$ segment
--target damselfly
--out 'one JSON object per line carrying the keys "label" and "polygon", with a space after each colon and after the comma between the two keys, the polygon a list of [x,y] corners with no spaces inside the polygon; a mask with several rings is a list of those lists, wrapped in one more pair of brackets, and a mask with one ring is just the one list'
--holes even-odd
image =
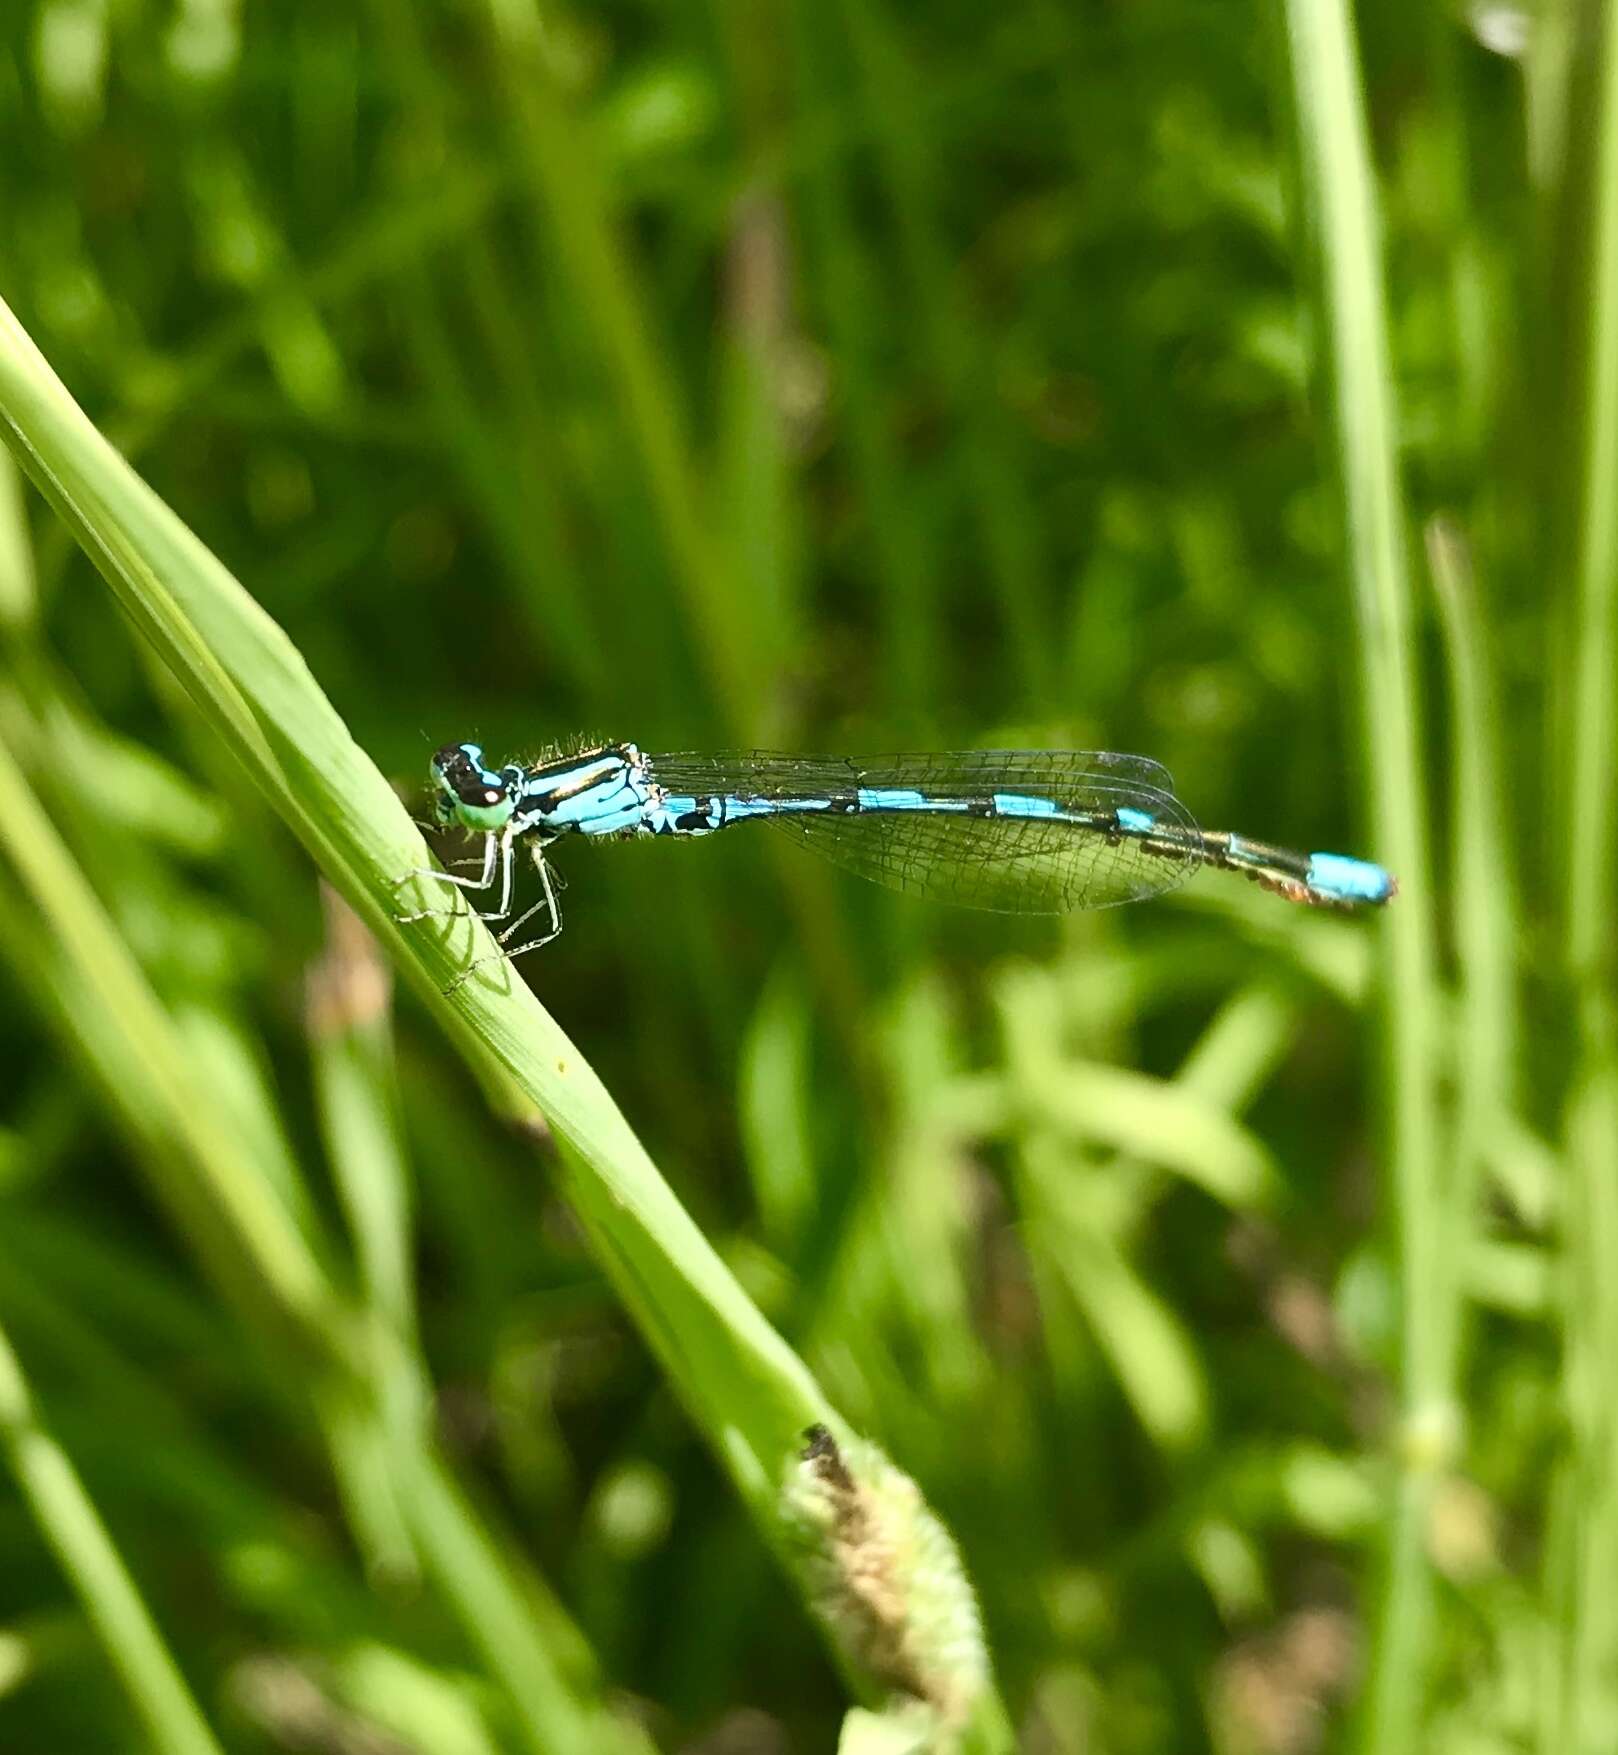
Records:
{"label": "damselfly", "polygon": [[[498,934],[505,956],[513,957],[548,942],[562,930],[555,882],[545,853],[564,836],[698,838],[745,822],[766,821],[853,872],[894,888],[976,908],[1054,914],[1140,900],[1172,889],[1204,863],[1238,872],[1292,901],[1348,908],[1386,903],[1397,891],[1393,876],[1374,863],[1331,853],[1301,854],[1226,832],[1202,830],[1177,797],[1168,771],[1147,757],[1100,752],[978,752],[849,758],[754,752],[648,755],[631,743],[608,744],[531,765],[486,766],[480,746],[465,742],[438,749],[430,764],[435,819],[485,836],[480,872],[468,877],[430,869],[407,873],[486,896],[498,885],[498,902],[479,915],[492,923],[510,919],[517,843],[529,843],[544,891],[537,902]],[[538,914],[537,935],[513,947],[509,941]]]}

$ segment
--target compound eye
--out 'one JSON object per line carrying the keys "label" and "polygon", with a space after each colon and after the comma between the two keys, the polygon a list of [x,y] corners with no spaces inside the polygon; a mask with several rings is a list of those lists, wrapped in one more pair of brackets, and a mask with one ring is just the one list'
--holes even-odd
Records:
{"label": "compound eye", "polygon": [[435,807],[445,825],[458,820],[464,827],[486,831],[502,830],[512,816],[517,790],[511,771],[520,780],[521,770],[492,772],[483,765],[481,750],[475,744],[446,745],[433,754],[432,766],[437,792]]}
{"label": "compound eye", "polygon": [[464,748],[454,748],[445,753],[442,761],[435,760],[444,782],[462,804],[477,808],[486,808],[501,803],[508,789],[503,777],[489,772],[471,758]]}

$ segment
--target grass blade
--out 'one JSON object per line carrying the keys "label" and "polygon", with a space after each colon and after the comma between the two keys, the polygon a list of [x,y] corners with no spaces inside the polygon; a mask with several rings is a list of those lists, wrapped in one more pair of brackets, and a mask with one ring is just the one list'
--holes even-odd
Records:
{"label": "grass blade", "polygon": [[82,1604],[154,1748],[166,1755],[222,1755],[216,1742],[68,1457],[40,1423],[18,1361],[5,1334],[0,1331],[0,1445],[24,1499]]}
{"label": "grass blade", "polygon": [[1337,461],[1359,651],[1363,717],[1370,754],[1370,792],[1377,857],[1398,873],[1403,893],[1383,923],[1386,983],[1397,999],[1384,1018],[1391,1113],[1390,1164],[1403,1294],[1402,1414],[1406,1439],[1364,1729],[1364,1748],[1390,1755],[1420,1746],[1424,1671],[1430,1656],[1432,1598],[1423,1543],[1437,1456],[1430,1440],[1453,1426],[1451,1365],[1444,1352],[1451,1304],[1458,1293],[1460,1260],[1439,1229],[1441,1137],[1437,1105],[1438,1011],[1421,721],[1381,261],[1380,235],[1359,73],[1347,0],[1287,0],[1285,8],[1306,208],[1315,228],[1320,259],[1323,328],[1336,421]]}
{"label": "grass blade", "polygon": [[1618,14],[1605,7],[1591,10],[1593,56],[1587,89],[1591,109],[1572,105],[1568,114],[1586,125],[1567,140],[1573,164],[1568,183],[1589,204],[1583,225],[1583,381],[1577,451],[1570,774],[1565,800],[1566,956],[1578,1017],[1577,1065],[1569,1084],[1563,1126],[1569,1185],[1565,1392],[1571,1442],[1571,1493],[1563,1502],[1568,1573],[1561,1641],[1561,1746],[1580,1755],[1610,1746],[1618,1730],[1618,1711],[1611,1680],[1618,1653],[1618,1609],[1609,1585],[1618,1543],[1618,1433],[1609,1387],[1618,1364],[1618,1295],[1611,1270],[1618,1239],[1618,1014],[1613,993],[1613,891],[1618,853],[1618,713],[1613,684],[1618,657],[1618,507],[1612,487],[1618,472]]}

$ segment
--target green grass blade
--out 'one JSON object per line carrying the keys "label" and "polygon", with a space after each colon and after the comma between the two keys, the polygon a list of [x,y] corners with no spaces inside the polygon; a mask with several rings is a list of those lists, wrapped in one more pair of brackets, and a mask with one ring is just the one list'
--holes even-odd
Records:
{"label": "green grass blade", "polygon": [[31,625],[37,613],[37,588],[32,550],[27,537],[27,525],[22,503],[23,482],[9,454],[0,459],[0,633],[10,634]]}
{"label": "green grass blade", "polygon": [[[1472,1229],[1490,1142],[1498,1137],[1502,1117],[1515,1111],[1520,1049],[1515,965],[1520,929],[1515,893],[1513,843],[1508,827],[1499,743],[1500,707],[1482,611],[1465,540],[1449,522],[1435,519],[1427,528],[1428,557],[1444,629],[1454,724],[1454,844],[1455,941],[1464,983],[1457,1026],[1455,1147],[1446,1200],[1451,1224]],[[1459,1300],[1445,1314],[1456,1327],[1447,1349],[1456,1356],[1463,1311]],[[1470,1235],[1459,1246],[1471,1252]]]}
{"label": "green grass blade", "polygon": [[1578,1015],[1578,1062],[1568,1087],[1563,1129],[1569,1182],[1566,1300],[1566,1392],[1572,1490],[1564,1503],[1569,1568],[1561,1634],[1562,1746],[1578,1755],[1608,1747],[1618,1732],[1618,1700],[1611,1682],[1618,1659],[1618,1607],[1609,1584],[1618,1554],[1618,1428],[1609,1387],[1618,1368],[1618,1300],[1612,1269],[1618,1243],[1618,1008],[1614,998],[1613,890],[1618,874],[1618,577],[1618,270],[1618,17],[1611,8],[1593,9],[1587,106],[1570,104],[1569,119],[1585,127],[1568,137],[1569,179],[1582,218],[1582,343],[1581,424],[1577,432],[1570,773],[1563,803],[1566,958]]}
{"label": "green grass blade", "polygon": [[1618,871],[1618,598],[1618,424],[1618,20],[1604,8],[1597,72],[1597,148],[1590,187],[1587,361],[1579,516],[1574,650],[1572,772],[1568,796],[1577,806],[1565,812],[1568,956],[1576,979],[1588,985],[1612,977],[1614,871]]}
{"label": "green grass blade", "polygon": [[221,1755],[220,1749],[70,1460],[39,1420],[19,1363],[4,1332],[0,1332],[0,1446],[24,1499],[77,1595],[155,1750],[164,1755]]}
{"label": "green grass blade", "polygon": [[1432,1600],[1424,1547],[1434,1456],[1419,1435],[1451,1424],[1453,1387],[1445,1347],[1451,1302],[1458,1295],[1459,1261],[1439,1231],[1441,1135],[1436,1096],[1439,1029],[1421,721],[1381,259],[1381,234],[1348,0],[1287,0],[1285,8],[1306,205],[1315,228],[1321,265],[1323,331],[1337,428],[1337,460],[1356,625],[1376,856],[1398,874],[1403,892],[1383,924],[1387,989],[1398,998],[1383,1018],[1391,1105],[1390,1157],[1403,1293],[1402,1394],[1407,1436],[1364,1728],[1365,1749],[1395,1755],[1420,1745],[1424,1670],[1431,1656]]}

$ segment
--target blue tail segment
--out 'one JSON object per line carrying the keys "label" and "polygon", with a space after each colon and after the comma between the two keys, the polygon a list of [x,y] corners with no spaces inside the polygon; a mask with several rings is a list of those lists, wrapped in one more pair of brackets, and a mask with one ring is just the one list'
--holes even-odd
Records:
{"label": "blue tail segment", "polygon": [[509,914],[514,846],[521,839],[532,848],[545,888],[546,940],[561,928],[545,852],[561,838],[700,837],[752,819],[765,821],[846,868],[893,888],[980,908],[1041,914],[1100,908],[1151,897],[1177,886],[1204,863],[1239,872],[1291,901],[1347,908],[1385,904],[1398,890],[1393,876],[1374,863],[1332,853],[1301,854],[1226,832],[1202,830],[1175,795],[1168,771],[1146,757],[1102,752],[978,752],[857,758],[809,757],[760,752],[644,754],[633,743],[607,744],[529,766],[487,767],[478,744],[445,745],[432,759],[436,816],[485,835],[485,875],[478,881],[424,873],[475,893],[501,883],[501,904],[487,919]]}
{"label": "blue tail segment", "polygon": [[1332,900],[1344,903],[1380,905],[1390,900],[1397,892],[1397,884],[1391,873],[1373,863],[1338,854],[1315,852],[1309,857],[1307,881],[1311,889]]}

